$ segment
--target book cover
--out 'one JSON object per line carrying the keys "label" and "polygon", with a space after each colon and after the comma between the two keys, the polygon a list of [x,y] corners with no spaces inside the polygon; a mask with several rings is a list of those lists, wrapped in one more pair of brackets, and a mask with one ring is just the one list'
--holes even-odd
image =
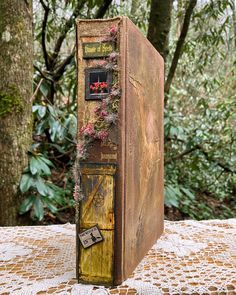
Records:
{"label": "book cover", "polygon": [[164,64],[161,56],[133,23],[126,16],[105,20],[77,20],[78,100],[78,139],[82,147],[86,146],[85,156],[81,161],[80,169],[84,196],[80,206],[80,217],[77,223],[77,275],[80,282],[108,285],[119,284],[130,275],[141,260],[163,232],[163,117],[164,75]]}

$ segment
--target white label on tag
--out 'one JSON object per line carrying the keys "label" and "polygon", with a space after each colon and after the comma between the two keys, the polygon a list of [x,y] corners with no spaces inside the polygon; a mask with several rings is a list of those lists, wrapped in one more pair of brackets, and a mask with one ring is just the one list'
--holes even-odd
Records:
{"label": "white label on tag", "polygon": [[103,241],[103,237],[98,227],[99,226],[94,226],[78,234],[80,241],[83,247],[83,248],[87,248],[93,245],[102,241]]}

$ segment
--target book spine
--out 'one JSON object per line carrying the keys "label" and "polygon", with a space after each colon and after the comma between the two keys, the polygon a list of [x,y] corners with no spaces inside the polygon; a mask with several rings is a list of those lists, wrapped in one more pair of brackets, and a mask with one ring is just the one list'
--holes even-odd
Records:
{"label": "book spine", "polygon": [[120,136],[120,98],[121,94],[120,83],[120,58],[119,54],[120,42],[120,18],[104,21],[95,20],[91,21],[78,21],[77,27],[78,93],[78,139],[77,152],[80,156],[80,171],[84,198],[81,203],[80,210],[80,218],[77,225],[77,274],[80,282],[108,285],[113,285],[115,280],[115,271],[116,265],[114,261],[115,249],[115,231],[116,227],[115,216],[116,189],[119,185],[116,181],[116,174],[119,170]]}

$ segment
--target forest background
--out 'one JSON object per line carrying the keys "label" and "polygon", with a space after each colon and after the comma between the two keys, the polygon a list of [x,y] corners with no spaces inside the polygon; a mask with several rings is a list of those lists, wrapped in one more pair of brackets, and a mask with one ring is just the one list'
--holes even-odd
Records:
{"label": "forest background", "polygon": [[43,224],[73,221],[74,215],[74,207],[73,192],[74,182],[71,171],[75,157],[77,121],[75,39],[75,18],[108,18],[120,15],[126,15],[137,25],[163,57],[165,61],[165,117],[164,122],[165,144],[165,218],[174,220],[190,218],[196,219],[231,218],[236,216],[236,99],[236,7],[235,0],[130,0],[126,1],[74,0],[24,0],[2,0],[0,4],[0,60],[1,76],[0,83],[0,149],[0,225],[11,225],[32,223]]}

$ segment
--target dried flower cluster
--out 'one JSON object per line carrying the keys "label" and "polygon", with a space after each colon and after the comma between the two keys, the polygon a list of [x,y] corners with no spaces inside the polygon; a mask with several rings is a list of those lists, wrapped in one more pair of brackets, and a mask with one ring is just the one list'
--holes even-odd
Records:
{"label": "dried flower cluster", "polygon": [[112,26],[109,31],[109,33],[111,37],[115,37],[116,39],[117,35],[117,28],[114,26]]}
{"label": "dried flower cluster", "polygon": [[[103,141],[107,140],[111,126],[117,122],[118,116],[119,98],[120,100],[121,93],[117,82],[113,82],[113,84],[111,87],[110,92],[94,110],[96,118],[93,122],[89,122],[85,125],[80,128],[79,135],[80,139],[76,146],[76,158],[75,163],[73,169],[73,174],[75,181],[74,191],[73,196],[76,202],[77,202],[83,199],[81,188],[80,179],[80,161],[84,159],[88,156],[88,146],[95,140],[99,140]],[[117,52],[112,52],[105,61],[98,61],[98,66],[102,66],[108,69],[117,69],[117,64],[119,56]],[[96,82],[90,85],[90,89],[95,93],[99,93],[108,92],[108,84],[105,82]],[[114,26],[109,29],[109,40],[116,42],[118,29]]]}
{"label": "dried flower cluster", "polygon": [[90,90],[94,93],[103,93],[108,91],[108,83],[106,82],[95,82],[90,85]]}

